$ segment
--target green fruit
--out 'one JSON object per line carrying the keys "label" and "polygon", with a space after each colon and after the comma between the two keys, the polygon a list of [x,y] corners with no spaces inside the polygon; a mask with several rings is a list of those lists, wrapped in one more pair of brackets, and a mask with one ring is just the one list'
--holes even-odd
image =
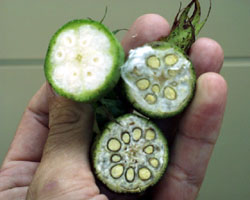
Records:
{"label": "green fruit", "polygon": [[[171,32],[169,36],[160,40],[160,41],[150,43],[132,50],[129,53],[127,61],[121,68],[121,75],[126,96],[135,109],[147,116],[153,118],[163,118],[175,115],[181,112],[187,105],[192,98],[195,86],[196,78],[193,66],[187,55],[187,54],[197,35],[205,23],[206,20],[200,23],[200,5],[198,0],[192,0],[192,2],[184,9],[179,17],[180,12],[177,15]],[[193,4],[195,4],[194,14],[190,18],[188,14]]]}
{"label": "green fruit", "polygon": [[77,20],[71,21],[66,24],[57,31],[52,38],[49,45],[45,61],[45,66],[44,68],[46,77],[49,82],[57,93],[73,100],[83,102],[90,102],[95,101],[102,97],[114,87],[118,81],[120,76],[120,71],[119,66],[123,64],[124,60],[124,53],[120,44],[113,34],[101,23],[91,20],[86,20]]}
{"label": "green fruit", "polygon": [[143,191],[157,182],[165,171],[167,165],[168,159],[167,141],[158,127],[150,121],[144,118],[131,114],[127,114],[120,117],[114,122],[108,124],[101,135],[95,141],[92,154],[93,164],[97,177],[110,189],[119,193],[138,193]]}

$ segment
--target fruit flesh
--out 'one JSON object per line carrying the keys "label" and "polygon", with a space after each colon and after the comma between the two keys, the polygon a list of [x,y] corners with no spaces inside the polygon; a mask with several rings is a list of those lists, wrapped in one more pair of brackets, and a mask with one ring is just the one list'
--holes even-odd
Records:
{"label": "fruit flesh", "polygon": [[119,79],[119,65],[123,62],[124,56],[121,46],[109,30],[101,24],[97,22],[88,20],[76,20],[70,22],[62,27],[53,37],[50,43],[46,58],[45,67],[45,74],[52,86],[60,95],[68,97],[78,101],[91,101],[99,98],[112,89]]}
{"label": "fruit flesh", "polygon": [[121,67],[121,75],[124,82],[124,86],[127,97],[133,105],[134,107],[147,116],[157,118],[164,118],[179,113],[186,105],[189,101],[191,99],[195,83],[195,76],[192,64],[182,51],[172,45],[162,42],[160,48],[154,48],[154,46],[149,44],[130,51],[127,62]]}
{"label": "fruit flesh", "polygon": [[[128,114],[118,118],[116,122],[109,123],[100,137],[96,142],[93,154],[93,163],[97,177],[108,187],[112,190],[119,193],[136,193],[144,191],[148,187],[153,185],[157,182],[164,172],[166,167],[168,158],[167,145],[166,141],[160,130],[151,122],[145,119],[132,114]],[[110,145],[111,140],[120,141],[116,144]]]}

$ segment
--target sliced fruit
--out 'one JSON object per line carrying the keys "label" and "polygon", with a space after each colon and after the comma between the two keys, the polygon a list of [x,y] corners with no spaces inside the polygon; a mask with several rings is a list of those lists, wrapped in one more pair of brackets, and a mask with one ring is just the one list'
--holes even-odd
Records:
{"label": "sliced fruit", "polygon": [[86,102],[91,102],[97,100],[111,90],[117,84],[120,74],[119,67],[124,61],[124,53],[120,44],[113,34],[102,24],[98,22],[90,20],[74,20],[66,24],[57,31],[52,38],[49,45],[45,61],[45,65],[44,67],[46,78],[58,94],[77,101]]}
{"label": "sliced fruit", "polygon": [[120,117],[107,125],[103,132],[95,142],[92,156],[94,169],[97,176],[108,188],[116,192],[123,193],[138,193],[143,191],[157,182],[163,174],[166,168],[168,159],[167,143],[165,138],[155,124],[154,124],[146,119],[133,114],[127,114]]}
{"label": "sliced fruit", "polygon": [[[128,58],[126,62],[121,68],[121,75],[126,97],[138,111],[147,116],[153,118],[163,118],[175,115],[182,111],[192,98],[195,85],[196,79],[192,63],[190,61],[184,52],[179,48],[171,44],[164,42],[156,42],[158,43],[147,44],[144,46],[131,50]],[[138,77],[134,72],[134,65],[137,71],[144,72]],[[151,57],[147,57],[150,53]],[[155,45],[159,43],[159,46]]]}

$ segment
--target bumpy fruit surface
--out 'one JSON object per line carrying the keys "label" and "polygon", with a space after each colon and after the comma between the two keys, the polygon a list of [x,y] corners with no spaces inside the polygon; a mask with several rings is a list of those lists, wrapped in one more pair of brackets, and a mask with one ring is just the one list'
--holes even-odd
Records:
{"label": "bumpy fruit surface", "polygon": [[143,191],[150,186],[154,185],[160,178],[163,174],[166,168],[168,160],[168,153],[166,140],[157,126],[148,120],[133,114],[127,114],[120,117],[114,122],[109,123],[101,135],[95,142],[93,154],[93,165],[97,176],[107,187],[116,192],[121,193],[138,193]]}
{"label": "bumpy fruit surface", "polygon": [[55,33],[50,42],[45,61],[45,74],[47,79],[57,93],[68,98],[70,98],[77,101],[88,102],[94,101],[100,98],[112,89],[116,84],[120,76],[119,67],[124,61],[124,53],[122,47],[113,34],[101,23],[91,20],[75,20],[66,24]]}

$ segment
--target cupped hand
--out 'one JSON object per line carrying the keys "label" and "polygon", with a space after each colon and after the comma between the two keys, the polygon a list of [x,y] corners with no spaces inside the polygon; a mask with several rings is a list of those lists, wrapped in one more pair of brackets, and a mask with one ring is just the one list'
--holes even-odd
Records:
{"label": "cupped hand", "polygon": [[[0,172],[0,199],[26,199],[30,200],[39,199],[81,200],[88,199],[95,200],[122,199],[111,192],[97,185],[91,169],[89,158],[89,151],[92,137],[93,111],[90,105],[74,102],[54,94],[50,86],[46,82],[35,95],[28,104]],[[203,180],[210,157],[218,136],[224,113],[226,103],[227,87],[225,80],[218,74],[223,64],[223,51],[218,43],[208,38],[200,38],[193,44],[189,55],[194,65],[198,79],[194,98],[189,106],[178,119],[175,130],[175,136],[172,144],[169,164],[166,172],[159,183],[150,190],[150,199],[169,199],[173,200],[186,199],[191,200],[196,198]],[[122,41],[123,46],[127,54],[130,49],[158,39],[170,33],[170,27],[166,20],[158,15],[152,14],[147,14],[136,20]],[[169,128],[162,127],[164,131]]]}

